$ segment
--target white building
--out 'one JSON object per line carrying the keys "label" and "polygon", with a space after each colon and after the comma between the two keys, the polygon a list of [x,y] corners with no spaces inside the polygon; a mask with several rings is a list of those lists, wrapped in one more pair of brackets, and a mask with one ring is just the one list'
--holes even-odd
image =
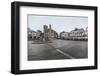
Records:
{"label": "white building", "polygon": [[64,31],[60,33],[60,38],[63,39],[69,39],[69,33]]}
{"label": "white building", "polygon": [[69,33],[70,39],[75,40],[87,40],[88,36],[87,38],[88,31],[86,30],[88,29],[87,27],[85,31],[83,28],[79,29],[77,28],[73,30]]}
{"label": "white building", "polygon": [[88,27],[86,27],[85,32],[85,39],[88,40]]}

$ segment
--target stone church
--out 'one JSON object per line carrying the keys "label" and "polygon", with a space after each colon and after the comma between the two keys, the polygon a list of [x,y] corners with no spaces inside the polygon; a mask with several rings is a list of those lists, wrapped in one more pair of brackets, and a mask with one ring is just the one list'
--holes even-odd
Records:
{"label": "stone church", "polygon": [[54,30],[52,28],[50,23],[49,26],[49,27],[46,25],[43,26],[44,38],[45,40],[54,39],[56,38],[57,39],[58,37],[58,33]]}

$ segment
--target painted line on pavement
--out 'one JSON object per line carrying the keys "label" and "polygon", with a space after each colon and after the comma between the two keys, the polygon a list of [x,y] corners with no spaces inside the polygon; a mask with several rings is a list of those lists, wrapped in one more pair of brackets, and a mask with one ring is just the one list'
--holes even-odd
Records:
{"label": "painted line on pavement", "polygon": [[74,59],[76,58],[72,56],[58,49],[55,50],[66,56],[72,59]]}
{"label": "painted line on pavement", "polygon": [[53,48],[60,53],[67,57],[72,58],[70,59],[74,59],[76,58],[64,52],[57,48],[56,48],[53,46],[49,44],[46,44]]}

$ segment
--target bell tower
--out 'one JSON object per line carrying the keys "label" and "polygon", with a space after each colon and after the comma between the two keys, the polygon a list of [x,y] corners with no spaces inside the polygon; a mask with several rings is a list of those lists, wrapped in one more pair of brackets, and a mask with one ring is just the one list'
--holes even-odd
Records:
{"label": "bell tower", "polygon": [[51,39],[51,33],[52,27],[51,29],[51,24],[49,24],[49,36]]}

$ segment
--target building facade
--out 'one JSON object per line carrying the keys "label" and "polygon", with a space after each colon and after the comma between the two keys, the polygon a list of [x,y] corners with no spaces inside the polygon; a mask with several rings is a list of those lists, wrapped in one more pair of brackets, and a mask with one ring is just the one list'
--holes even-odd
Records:
{"label": "building facade", "polygon": [[56,31],[52,29],[51,25],[49,25],[49,27],[46,25],[43,26],[44,32],[43,31],[44,35],[44,39],[46,40],[55,39],[53,38],[58,38],[58,33]]}
{"label": "building facade", "polygon": [[36,31],[38,32],[31,30],[29,27],[28,29],[28,40],[36,40],[40,38],[41,38],[41,33],[43,32],[39,31]]}
{"label": "building facade", "polygon": [[38,38],[37,37],[37,33],[36,32],[31,30],[32,31],[28,31],[28,39],[30,40]]}
{"label": "building facade", "polygon": [[81,29],[76,28],[73,30],[69,32],[66,32],[64,31],[60,33],[60,38],[63,39],[76,40],[88,40],[88,27],[85,29],[81,28]]}
{"label": "building facade", "polygon": [[28,39],[31,40],[31,39],[34,40],[46,40],[59,39],[57,38],[62,39],[75,40],[88,40],[88,27],[85,28],[87,29],[79,28],[81,29],[76,28],[73,30],[69,32],[63,31],[62,33],[61,31],[59,35],[54,29],[53,31],[52,27],[50,23],[49,27],[46,25],[43,26],[43,32],[39,30],[35,31],[32,30],[28,28]]}
{"label": "building facade", "polygon": [[69,38],[73,40],[88,40],[87,32],[88,33],[87,29],[84,30],[82,27],[81,29],[76,28],[69,33]]}
{"label": "building facade", "polygon": [[60,39],[69,39],[69,33],[64,31],[60,33]]}

